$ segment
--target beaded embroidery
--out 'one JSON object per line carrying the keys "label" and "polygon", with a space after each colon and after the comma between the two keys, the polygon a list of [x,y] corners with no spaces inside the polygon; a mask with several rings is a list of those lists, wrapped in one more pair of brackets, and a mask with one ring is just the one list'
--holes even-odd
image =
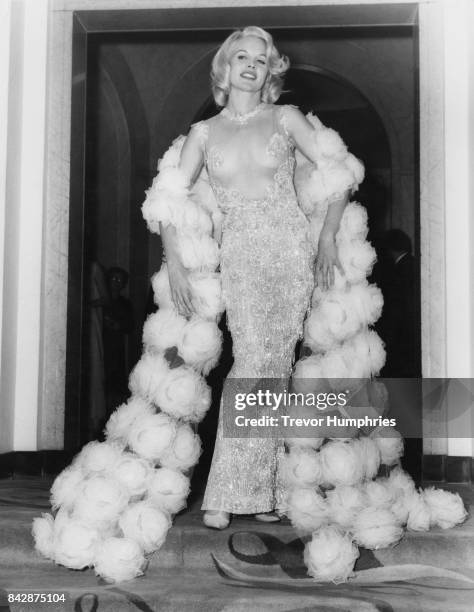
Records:
{"label": "beaded embroidery", "polygon": [[[248,198],[239,189],[223,187],[215,174],[218,149],[211,146],[207,159],[209,179],[219,205],[224,215],[221,249],[221,280],[228,324],[233,340],[234,363],[229,377],[250,378],[261,377],[286,379],[290,374],[296,341],[302,336],[303,320],[308,308],[313,285],[312,266],[314,255],[309,237],[309,224],[298,205],[293,182],[295,160],[293,148],[285,133],[275,131],[266,145],[266,153],[281,160],[262,198]],[[236,513],[252,513],[269,511],[282,505],[283,491],[277,465],[284,451],[282,441],[273,439],[232,439],[223,437],[223,412],[234,407],[221,405],[216,446],[202,509],[224,510]],[[280,109],[275,107],[278,120],[282,115]]]}

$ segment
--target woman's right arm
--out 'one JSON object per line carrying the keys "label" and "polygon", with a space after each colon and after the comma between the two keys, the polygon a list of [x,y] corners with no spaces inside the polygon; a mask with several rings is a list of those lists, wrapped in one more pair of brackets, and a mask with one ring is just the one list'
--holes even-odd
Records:
{"label": "woman's right arm", "polygon": [[[174,226],[170,224],[165,226],[160,222],[160,233],[167,263],[171,294],[174,303],[180,314],[187,317],[193,314],[188,270],[182,264],[177,247],[176,230]],[[204,162],[204,153],[202,137],[202,133],[198,126],[193,126],[190,131],[183,145],[178,167],[186,178],[187,186],[191,187],[199,175]]]}

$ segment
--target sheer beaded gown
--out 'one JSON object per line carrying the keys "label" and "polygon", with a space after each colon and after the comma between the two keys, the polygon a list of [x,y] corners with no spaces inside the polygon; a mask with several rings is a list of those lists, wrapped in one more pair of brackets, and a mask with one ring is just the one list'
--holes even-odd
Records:
{"label": "sheer beaded gown", "polygon": [[[207,173],[223,217],[220,270],[228,327],[232,335],[234,362],[228,378],[289,378],[296,342],[302,335],[303,320],[309,307],[313,283],[313,267],[314,253],[310,242],[308,221],[299,207],[293,183],[295,161],[294,147],[285,125],[285,107],[262,103],[244,122],[240,122],[225,109],[211,119],[194,124],[193,129],[199,130]],[[221,400],[217,438],[202,509],[224,511],[236,514],[250,514],[267,512],[279,508],[283,493],[278,472],[278,464],[284,450],[283,441],[278,439],[226,438],[223,434],[223,415],[225,410],[234,411],[234,406],[225,406]]]}

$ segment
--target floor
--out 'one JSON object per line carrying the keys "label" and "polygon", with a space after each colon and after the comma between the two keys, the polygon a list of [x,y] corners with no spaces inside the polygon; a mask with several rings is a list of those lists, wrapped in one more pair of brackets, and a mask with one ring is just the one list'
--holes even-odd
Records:
{"label": "floor", "polygon": [[[44,560],[34,551],[30,531],[32,518],[49,509],[48,497],[51,481],[38,479],[0,480],[0,612],[27,610],[89,612],[133,610],[169,612],[224,612],[281,611],[290,612],[342,610],[353,612],[369,610],[433,612],[465,612],[473,610],[474,592],[474,523],[472,517],[462,526],[448,532],[434,530],[426,534],[408,534],[401,543],[392,549],[381,551],[362,551],[355,570],[390,571],[397,580],[364,584],[317,585],[307,576],[302,558],[303,544],[286,521],[276,525],[263,525],[249,518],[234,520],[228,530],[219,532],[202,527],[198,496],[194,496],[187,510],[177,517],[164,547],[152,557],[144,577],[115,586],[106,584],[96,577],[92,570],[73,571]],[[474,505],[473,488],[460,485],[454,488],[460,492],[468,506]],[[28,603],[35,593],[65,601]],[[431,566],[424,574],[437,574],[416,579],[413,566]]]}

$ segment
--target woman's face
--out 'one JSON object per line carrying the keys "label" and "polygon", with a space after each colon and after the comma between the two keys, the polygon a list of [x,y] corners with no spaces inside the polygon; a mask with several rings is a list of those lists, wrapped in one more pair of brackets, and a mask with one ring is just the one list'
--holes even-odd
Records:
{"label": "woman's face", "polygon": [[261,39],[254,36],[245,36],[237,41],[232,48],[229,61],[230,68],[229,79],[230,86],[240,90],[252,92],[260,91],[262,89],[267,77],[269,69],[266,53],[266,43]]}

